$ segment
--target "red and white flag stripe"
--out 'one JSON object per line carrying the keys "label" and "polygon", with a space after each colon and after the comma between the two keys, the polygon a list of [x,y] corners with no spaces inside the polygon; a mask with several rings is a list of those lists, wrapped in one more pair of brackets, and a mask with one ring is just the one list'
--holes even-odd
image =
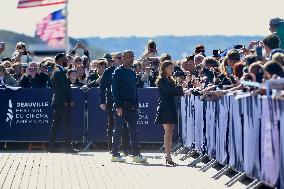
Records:
{"label": "red and white flag stripe", "polygon": [[19,0],[17,8],[29,8],[34,7],[45,6],[59,4],[63,4],[67,1],[65,0]]}

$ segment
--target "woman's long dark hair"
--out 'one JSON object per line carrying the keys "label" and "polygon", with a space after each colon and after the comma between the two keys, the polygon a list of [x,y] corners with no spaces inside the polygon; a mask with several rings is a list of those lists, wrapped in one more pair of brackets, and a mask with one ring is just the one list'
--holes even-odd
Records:
{"label": "woman's long dark hair", "polygon": [[165,78],[170,80],[170,82],[174,84],[175,82],[174,78],[171,76],[167,77],[166,74],[166,68],[172,65],[174,65],[174,63],[172,61],[168,60],[165,61],[161,63],[163,64],[161,65],[159,70],[159,74],[156,81],[156,86],[160,80],[160,79]]}

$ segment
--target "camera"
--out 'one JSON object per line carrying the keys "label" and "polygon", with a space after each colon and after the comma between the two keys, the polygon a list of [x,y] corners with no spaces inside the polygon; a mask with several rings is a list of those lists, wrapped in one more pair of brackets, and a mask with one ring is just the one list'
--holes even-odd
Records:
{"label": "camera", "polygon": [[213,81],[214,75],[214,73],[208,69],[207,68],[203,68],[203,71],[204,75],[209,79],[207,80]]}
{"label": "camera", "polygon": [[181,71],[178,71],[174,72],[173,76],[176,77],[186,77],[187,76],[185,72]]}
{"label": "camera", "polygon": [[256,56],[257,60],[261,60],[263,58],[262,51],[262,47],[258,46],[257,48],[256,46]]}
{"label": "camera", "polygon": [[220,50],[213,50],[213,57],[220,57]]}
{"label": "camera", "polygon": [[234,45],[234,49],[238,50],[243,48],[244,46],[240,44],[236,44],[238,45]]}
{"label": "camera", "polygon": [[22,51],[22,55],[27,55],[29,53],[26,51]]}

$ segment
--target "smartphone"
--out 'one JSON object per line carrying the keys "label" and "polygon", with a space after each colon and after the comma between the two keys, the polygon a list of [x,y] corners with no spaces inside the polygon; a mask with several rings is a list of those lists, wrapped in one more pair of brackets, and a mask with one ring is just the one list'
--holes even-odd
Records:
{"label": "smartphone", "polygon": [[5,42],[0,42],[0,48],[4,50],[5,50]]}
{"label": "smartphone", "polygon": [[146,67],[145,70],[146,73],[150,73],[151,67]]}
{"label": "smartphone", "polygon": [[50,66],[48,66],[48,72],[51,73],[52,71],[52,67]]}
{"label": "smartphone", "polygon": [[239,44],[235,45],[234,44],[234,49],[238,50],[244,47],[243,45]]}
{"label": "smartphone", "polygon": [[213,56],[216,57],[221,56],[219,54],[219,50],[213,50]]}
{"label": "smartphone", "polygon": [[261,60],[263,58],[262,51],[262,47],[258,46],[257,48],[256,46],[256,52],[257,60]]}

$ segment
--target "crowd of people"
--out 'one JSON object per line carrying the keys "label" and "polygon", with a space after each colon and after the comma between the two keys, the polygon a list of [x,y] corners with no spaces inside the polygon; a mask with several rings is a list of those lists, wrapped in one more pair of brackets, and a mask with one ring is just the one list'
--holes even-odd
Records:
{"label": "crowd of people", "polygon": [[[264,38],[263,41],[251,41],[246,48],[245,44],[235,44],[233,48],[229,48],[225,50],[213,50],[212,55],[208,56],[205,47],[201,44],[197,45],[194,52],[190,55],[179,61],[173,61],[170,54],[159,54],[155,41],[149,41],[146,50],[139,58],[135,60],[132,69],[136,72],[137,88],[156,87],[156,80],[158,76],[160,65],[165,61],[172,61],[175,65],[173,76],[177,84],[189,89],[190,93],[201,96],[205,99],[211,99],[235,90],[252,90],[253,88],[242,85],[239,81],[250,81],[262,83],[266,80],[280,78],[284,76],[283,70],[284,60],[283,43],[280,42],[283,37],[280,28],[283,28],[284,22],[281,18],[275,18],[270,20],[270,30],[272,34]],[[2,58],[0,66],[0,86],[7,86],[29,88],[47,88],[51,87],[51,77],[56,65],[53,58],[49,57],[43,58],[42,62],[34,62],[32,57],[28,51],[25,43],[21,42],[16,44],[15,52],[9,57]],[[88,48],[83,44],[79,43],[66,55],[67,61],[67,75],[69,82],[72,87],[84,87],[88,88],[100,86],[101,80],[105,70],[113,65],[122,65],[122,52],[106,53],[100,60],[90,60]],[[85,54],[81,56],[76,54],[80,48]],[[6,49],[1,44],[0,53]]]}
{"label": "crowd of people", "polygon": [[[173,129],[177,121],[174,96],[181,96],[185,94],[199,96],[201,100],[216,100],[228,93],[251,93],[263,95],[268,94],[266,81],[280,81],[277,90],[277,97],[284,98],[284,41],[284,19],[274,18],[269,22],[271,34],[267,36],[261,41],[252,41],[246,46],[242,44],[231,44],[234,46],[225,50],[215,49],[209,56],[204,45],[198,44],[193,53],[178,61],[172,60],[170,54],[159,54],[155,41],[149,41],[144,52],[138,59],[134,60],[134,53],[129,50],[122,52],[107,53],[98,60],[91,60],[86,46],[79,41],[68,54],[58,53],[54,58],[46,57],[40,62],[35,62],[25,43],[21,42],[16,44],[15,52],[9,57],[3,57],[0,66],[0,88],[12,87],[33,88],[52,88],[54,92],[52,103],[55,109],[53,123],[51,129],[49,152],[57,151],[54,144],[59,125],[63,122],[65,129],[65,142],[66,152],[75,152],[70,145],[70,109],[74,104],[71,93],[71,87],[87,89],[94,87],[100,88],[100,108],[107,111],[107,130],[109,150],[113,155],[112,162],[124,162],[119,153],[120,140],[122,137],[124,154],[128,154],[129,139],[132,147],[133,162],[144,162],[148,160],[140,154],[139,143],[137,135],[137,115],[138,101],[137,88],[158,87],[160,95],[155,123],[163,125],[165,130],[164,141],[166,156],[166,163],[176,166],[171,157],[171,152]],[[5,50],[5,43],[0,41],[0,54]],[[84,53],[83,57],[77,54],[78,49]]]}

